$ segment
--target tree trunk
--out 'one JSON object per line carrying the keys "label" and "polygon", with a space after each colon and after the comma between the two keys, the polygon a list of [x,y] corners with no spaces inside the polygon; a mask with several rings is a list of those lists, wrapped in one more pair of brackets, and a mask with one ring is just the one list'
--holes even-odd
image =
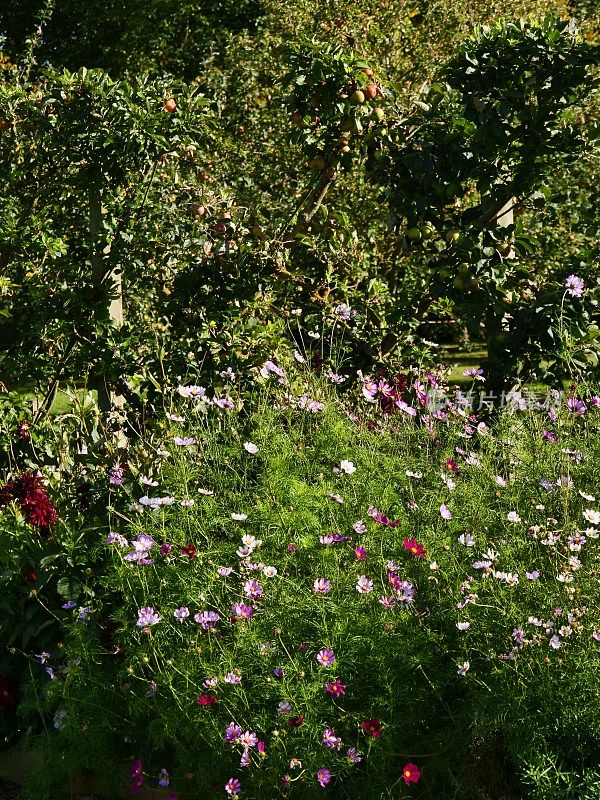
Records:
{"label": "tree trunk", "polygon": [[[108,285],[113,299],[107,299],[109,318],[118,326],[122,325],[123,321],[122,288],[121,270],[115,269],[105,275],[105,268],[100,250],[100,239],[102,224],[102,212],[100,192],[96,186],[92,185],[89,191],[89,215],[90,245],[92,272],[92,280],[94,287],[104,292]],[[100,375],[95,378],[93,387],[98,391],[98,404],[101,410],[107,411],[114,407],[122,407],[124,403],[124,397],[116,394],[108,384],[105,376]]]}

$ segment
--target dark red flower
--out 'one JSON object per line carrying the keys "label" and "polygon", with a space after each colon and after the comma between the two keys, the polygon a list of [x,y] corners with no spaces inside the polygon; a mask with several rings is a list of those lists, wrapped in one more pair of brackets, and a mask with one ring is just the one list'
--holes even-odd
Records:
{"label": "dark red flower", "polygon": [[211,694],[203,694],[198,698],[197,703],[203,706],[207,706],[211,705],[215,703],[217,699],[215,695]]}
{"label": "dark red flower", "polygon": [[304,724],[305,719],[304,716],[300,715],[289,719],[288,722],[289,727],[297,728]]}
{"label": "dark red flower", "polygon": [[14,710],[18,704],[20,698],[20,694],[16,683],[11,679],[4,676],[0,676],[0,710]]}
{"label": "dark red flower", "polygon": [[17,425],[17,434],[20,439],[27,441],[31,438],[30,432],[31,424],[26,420],[20,420]]}
{"label": "dark red flower", "polygon": [[181,554],[187,556],[190,561],[196,558],[197,553],[196,549],[196,545],[192,543],[181,547]]}
{"label": "dark red flower", "polygon": [[32,583],[37,581],[38,580],[38,576],[35,570],[31,569],[24,573],[23,578],[23,580],[27,583]]}
{"label": "dark red flower", "polygon": [[460,469],[457,463],[454,459],[447,459],[445,463],[446,468],[450,471],[454,473],[460,473]]}
{"label": "dark red flower", "polygon": [[311,367],[314,372],[318,372],[323,365],[324,361],[320,355],[314,354],[311,358]]}
{"label": "dark red flower", "polygon": [[381,721],[377,718],[373,719],[367,720],[361,723],[361,727],[364,732],[369,735],[375,738],[379,738],[381,735]]}
{"label": "dark red flower", "polygon": [[28,471],[7,483],[0,491],[0,508],[6,505],[13,500],[17,502],[31,525],[39,529],[43,535],[49,535],[51,525],[59,520],[58,514],[47,494],[40,476]]}

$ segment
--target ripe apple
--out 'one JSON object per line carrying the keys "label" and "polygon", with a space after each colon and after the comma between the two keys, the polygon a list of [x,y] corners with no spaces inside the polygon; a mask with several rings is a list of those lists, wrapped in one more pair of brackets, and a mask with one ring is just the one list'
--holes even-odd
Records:
{"label": "ripe apple", "polygon": [[196,203],[192,204],[192,212],[195,216],[199,217],[203,216],[206,212],[206,208],[201,204],[199,203]]}
{"label": "ripe apple", "polygon": [[163,103],[163,107],[166,112],[173,113],[176,109],[177,105],[175,99],[171,98],[165,98]]}
{"label": "ripe apple", "polygon": [[374,100],[377,95],[377,88],[376,84],[371,82],[367,84],[367,85],[363,91],[366,100]]}

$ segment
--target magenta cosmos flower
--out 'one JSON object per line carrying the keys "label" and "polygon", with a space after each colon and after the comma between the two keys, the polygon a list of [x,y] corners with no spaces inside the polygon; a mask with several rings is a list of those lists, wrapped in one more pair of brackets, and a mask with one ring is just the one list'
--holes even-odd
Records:
{"label": "magenta cosmos flower", "polygon": [[320,665],[325,666],[330,666],[335,663],[335,655],[333,650],[329,649],[322,649],[316,654],[316,659]]}
{"label": "magenta cosmos flower", "polygon": [[403,547],[412,555],[419,558],[425,558],[425,550],[424,546],[416,541],[416,539],[411,539],[405,538],[403,542]]}
{"label": "magenta cosmos flower", "polygon": [[337,698],[345,694],[347,686],[341,683],[340,678],[335,678],[333,681],[324,685],[324,689],[328,694],[334,698]]}
{"label": "magenta cosmos flower", "polygon": [[402,777],[406,785],[408,785],[411,783],[418,783],[421,776],[421,772],[418,766],[412,763],[408,763],[403,766],[402,771]]}

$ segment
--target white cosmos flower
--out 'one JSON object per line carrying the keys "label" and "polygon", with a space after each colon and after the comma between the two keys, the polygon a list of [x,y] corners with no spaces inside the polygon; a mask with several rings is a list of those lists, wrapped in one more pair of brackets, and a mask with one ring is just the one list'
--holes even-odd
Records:
{"label": "white cosmos flower", "polygon": [[583,513],[585,520],[589,522],[593,525],[597,525],[600,524],[600,512],[590,509],[586,509]]}

